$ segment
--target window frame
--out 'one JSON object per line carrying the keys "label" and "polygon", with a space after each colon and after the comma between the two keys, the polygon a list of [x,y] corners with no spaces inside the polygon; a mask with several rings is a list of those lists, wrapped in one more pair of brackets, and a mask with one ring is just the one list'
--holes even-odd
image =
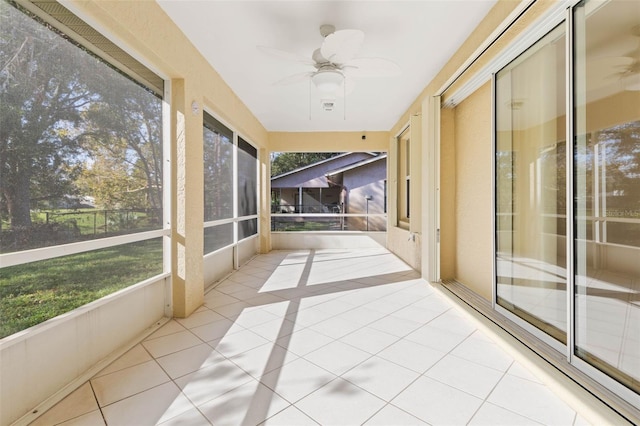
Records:
{"label": "window frame", "polygon": [[[163,273],[158,276],[169,275],[170,269],[170,244],[166,241],[170,236],[171,223],[170,219],[170,167],[169,163],[170,155],[169,111],[170,105],[170,81],[156,71],[146,69],[163,82],[163,94],[158,93],[159,88],[149,84],[127,69],[115,65],[107,59],[108,55],[99,53],[102,51],[95,47],[88,48],[86,41],[82,40],[65,26],[43,10],[28,2],[18,0],[13,4],[7,2],[8,7],[14,7],[19,13],[23,13],[27,19],[32,19],[38,25],[44,26],[73,45],[98,61],[101,65],[115,70],[135,84],[146,90],[154,93],[161,101],[161,118],[162,135],[161,146],[163,155],[162,180],[163,184],[162,217],[162,225],[160,229],[102,238],[43,247],[0,254],[0,265],[4,268],[14,266],[107,248],[163,237]],[[83,20],[70,11],[71,16],[88,26]],[[134,55],[125,52],[132,60],[137,62]],[[110,42],[119,49],[115,43]]]}
{"label": "window frame", "polygon": [[[230,248],[236,249],[239,244],[250,239],[258,238],[260,234],[260,205],[259,201],[260,191],[259,168],[259,157],[260,149],[248,138],[241,134],[232,126],[217,116],[205,107],[203,113],[208,115],[231,132],[233,136],[231,141],[232,145],[232,192],[233,196],[232,207],[232,216],[228,218],[204,221],[203,226],[203,230],[220,225],[233,224],[233,231],[232,242],[209,252],[204,253],[205,257]],[[256,213],[248,215],[239,216],[238,199],[238,150],[243,149],[239,145],[240,140],[256,150],[255,163],[256,191],[255,193]],[[239,229],[240,223],[249,220],[256,220],[256,232],[241,239]],[[203,127],[206,127],[205,121],[203,118]],[[236,255],[233,259],[237,259]]]}

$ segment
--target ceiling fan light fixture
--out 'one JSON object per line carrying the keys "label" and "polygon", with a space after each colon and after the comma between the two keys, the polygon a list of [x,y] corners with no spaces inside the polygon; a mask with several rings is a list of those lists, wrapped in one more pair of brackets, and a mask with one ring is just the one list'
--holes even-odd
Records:
{"label": "ceiling fan light fixture", "polygon": [[314,84],[320,93],[320,97],[323,99],[335,99],[344,82],[344,76],[339,70],[327,70],[323,71],[321,70],[314,74],[311,78]]}

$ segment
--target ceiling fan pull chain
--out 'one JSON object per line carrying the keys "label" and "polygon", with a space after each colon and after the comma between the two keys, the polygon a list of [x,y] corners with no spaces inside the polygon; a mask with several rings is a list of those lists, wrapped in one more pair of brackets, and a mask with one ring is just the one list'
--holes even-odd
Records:
{"label": "ceiling fan pull chain", "polygon": [[346,112],[347,104],[346,85],[346,78],[343,78],[343,100],[344,98],[343,107],[343,120],[346,121]]}
{"label": "ceiling fan pull chain", "polygon": [[309,79],[309,121],[311,121],[311,117],[312,101],[312,81],[313,80]]}

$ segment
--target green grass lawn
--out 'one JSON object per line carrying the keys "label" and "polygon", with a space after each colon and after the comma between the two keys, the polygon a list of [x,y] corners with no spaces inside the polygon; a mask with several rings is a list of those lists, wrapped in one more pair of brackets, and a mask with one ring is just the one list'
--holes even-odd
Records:
{"label": "green grass lawn", "polygon": [[99,250],[0,269],[0,338],[7,336],[47,320],[148,278],[162,273],[162,238],[117,246]]}
{"label": "green grass lawn", "polygon": [[275,231],[315,231],[336,230],[336,227],[339,226],[339,222],[334,220],[335,221],[318,221],[307,220],[303,221],[279,221],[275,222]]}

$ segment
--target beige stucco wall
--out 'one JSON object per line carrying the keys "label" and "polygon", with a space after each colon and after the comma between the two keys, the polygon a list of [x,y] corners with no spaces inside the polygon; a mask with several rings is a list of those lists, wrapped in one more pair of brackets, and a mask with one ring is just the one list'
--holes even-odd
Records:
{"label": "beige stucco wall", "polygon": [[357,152],[386,152],[389,147],[389,132],[378,131],[374,132],[269,132],[269,149],[273,152],[346,152],[350,151]]}
{"label": "beige stucco wall", "polygon": [[[432,188],[435,192],[435,183],[430,181],[428,172],[423,169],[429,165],[429,149],[424,145],[433,138],[428,137],[436,130],[429,126],[428,116],[431,112],[427,107],[429,98],[439,93],[447,82],[474,52],[513,11],[520,2],[511,0],[500,0],[496,4],[458,50],[429,83],[391,129],[389,133],[391,137],[397,135],[409,122],[411,116],[418,115],[422,116],[422,148],[419,153],[423,173],[419,181],[412,179],[411,185],[424,196],[419,214],[422,224],[421,235],[417,235],[414,241],[409,231],[396,226],[391,207],[389,213],[388,247],[409,264],[422,272],[424,277],[428,279],[431,272],[420,266],[428,262],[426,258],[434,255],[428,246],[429,234],[435,230],[425,225],[432,222],[427,216],[428,205],[432,202],[427,196]],[[455,197],[453,186],[456,178],[452,157],[455,147],[448,144],[440,154],[441,181],[440,194],[440,219],[441,233],[440,256],[440,278],[451,278],[456,260],[454,255],[455,237],[459,232],[457,226],[457,217],[453,209]],[[390,206],[397,201],[397,188],[392,183],[395,178],[394,166],[398,160],[393,140],[390,144],[388,163],[389,167],[389,198]],[[534,9],[546,10],[552,2],[544,1]],[[463,78],[469,78],[474,74],[464,73]],[[497,49],[489,56],[485,56],[483,60],[498,53]],[[512,34],[517,34],[522,28],[512,30]],[[454,118],[442,118],[449,121]]]}
{"label": "beige stucco wall", "polygon": [[492,163],[491,84],[487,83],[457,106],[454,111],[455,187],[455,203],[454,212],[456,228],[455,233],[455,267],[454,278],[490,301],[492,292],[493,235],[492,228],[493,207],[492,202]]}

